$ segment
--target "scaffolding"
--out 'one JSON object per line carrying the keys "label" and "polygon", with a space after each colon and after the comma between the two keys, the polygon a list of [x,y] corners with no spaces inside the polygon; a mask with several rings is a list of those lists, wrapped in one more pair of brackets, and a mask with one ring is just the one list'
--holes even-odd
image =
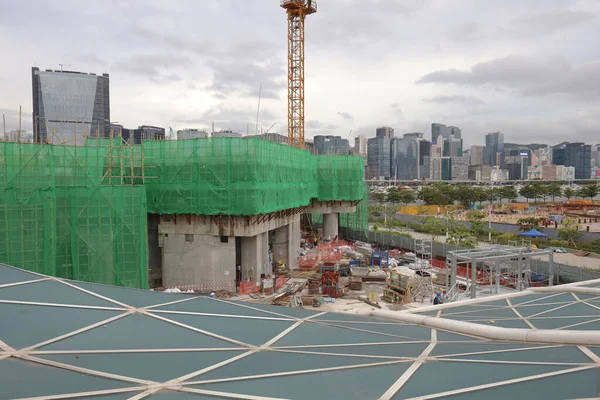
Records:
{"label": "scaffolding", "polygon": [[[548,257],[549,267],[549,276],[543,281],[539,281],[535,283],[552,286],[554,282],[553,249],[538,249],[527,246],[519,247],[500,245],[489,245],[470,249],[451,251],[447,252],[447,265],[451,266],[450,279],[446,278],[447,296],[447,301],[456,301],[465,297],[476,298],[478,289],[482,289],[487,286],[490,294],[499,294],[501,286],[513,288],[518,291],[522,291],[533,284],[531,266],[533,258]],[[463,292],[460,287],[466,288]]]}
{"label": "scaffolding", "polygon": [[0,142],[0,224],[4,228],[0,243],[0,261],[25,269],[63,278],[139,288],[148,288],[147,267],[148,252],[147,235],[147,214],[242,215],[265,215],[274,212],[308,205],[314,199],[321,201],[360,201],[363,197],[363,165],[361,157],[343,156],[318,156],[302,150],[253,138],[217,138],[174,141],[144,141],[141,145],[129,144],[118,136],[109,138],[89,137],[75,145]]}
{"label": "scaffolding", "polygon": [[416,258],[414,265],[415,275],[414,285],[411,289],[411,300],[415,303],[418,299],[422,302],[432,300],[434,294],[433,281],[433,270],[431,262],[432,258],[432,242],[422,239],[414,239],[414,246]]}

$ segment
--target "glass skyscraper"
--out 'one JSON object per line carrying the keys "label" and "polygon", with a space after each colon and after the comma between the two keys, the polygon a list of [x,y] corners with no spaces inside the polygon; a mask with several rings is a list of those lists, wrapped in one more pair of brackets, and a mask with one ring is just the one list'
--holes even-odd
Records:
{"label": "glass skyscraper", "polygon": [[[486,145],[484,149],[484,164],[487,165],[494,166],[499,165],[502,169],[504,166],[504,158],[505,154],[504,149],[504,134],[498,132],[493,133],[488,133],[486,136]],[[499,160],[497,159],[499,156]]]}
{"label": "glass skyscraper", "polygon": [[86,137],[110,137],[110,105],[109,74],[97,75],[71,71],[58,71],[48,70],[42,71],[36,67],[32,67],[33,120],[34,140],[38,142],[45,142],[57,144],[83,145]]}

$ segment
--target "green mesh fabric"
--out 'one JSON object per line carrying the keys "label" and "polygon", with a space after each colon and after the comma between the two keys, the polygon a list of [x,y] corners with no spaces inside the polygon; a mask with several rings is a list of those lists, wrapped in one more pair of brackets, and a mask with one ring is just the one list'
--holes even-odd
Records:
{"label": "green mesh fabric", "polygon": [[[59,146],[34,144],[0,143],[0,224],[3,233],[0,237],[0,261],[27,270],[65,278],[139,288],[147,288],[147,256],[146,221],[147,215],[146,194],[143,186],[127,186],[114,176],[120,173],[122,162],[114,163],[111,173],[107,173],[107,161],[110,157],[110,148],[95,146]],[[123,161],[131,158],[122,157]]]}
{"label": "green mesh fabric", "polygon": [[363,186],[363,200],[357,205],[355,213],[344,213],[340,214],[340,226],[342,227],[349,228],[357,232],[368,234],[368,209],[369,187],[366,183]]}
{"label": "green mesh fabric", "polygon": [[[147,141],[140,145],[123,145],[120,139],[88,139],[84,146],[62,146],[43,144],[0,143],[0,226],[4,227],[0,239],[0,261],[28,270],[71,279],[147,289],[147,214],[256,215],[309,205],[312,199],[323,201],[339,200],[354,201],[363,199],[363,161],[361,157],[313,155],[306,151],[254,138],[212,138],[180,141]],[[341,220],[350,221],[355,217],[347,216]],[[354,226],[363,222],[344,222]]]}
{"label": "green mesh fabric", "polygon": [[145,184],[150,212],[163,214],[244,215],[263,214],[308,205],[313,197],[320,201],[339,200],[361,200],[363,196],[362,187],[363,166],[361,157],[343,156],[317,156],[295,148],[254,138],[213,138],[176,141],[148,141],[143,144],[146,175]]}

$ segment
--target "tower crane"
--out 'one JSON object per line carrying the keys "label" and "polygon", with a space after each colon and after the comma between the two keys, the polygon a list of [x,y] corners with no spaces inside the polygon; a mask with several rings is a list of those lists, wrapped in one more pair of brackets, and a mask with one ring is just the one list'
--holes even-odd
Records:
{"label": "tower crane", "polygon": [[281,0],[280,4],[282,8],[286,9],[288,18],[288,145],[302,148],[304,147],[304,31],[304,25],[306,16],[317,12],[317,4],[316,0]]}

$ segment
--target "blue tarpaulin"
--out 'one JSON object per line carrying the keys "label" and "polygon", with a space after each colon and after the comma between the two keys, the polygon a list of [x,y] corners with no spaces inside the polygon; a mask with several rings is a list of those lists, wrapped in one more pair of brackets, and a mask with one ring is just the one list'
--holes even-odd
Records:
{"label": "blue tarpaulin", "polygon": [[530,230],[530,231],[519,234],[519,236],[529,237],[538,238],[548,237],[548,235],[541,232],[540,232],[534,228]]}

